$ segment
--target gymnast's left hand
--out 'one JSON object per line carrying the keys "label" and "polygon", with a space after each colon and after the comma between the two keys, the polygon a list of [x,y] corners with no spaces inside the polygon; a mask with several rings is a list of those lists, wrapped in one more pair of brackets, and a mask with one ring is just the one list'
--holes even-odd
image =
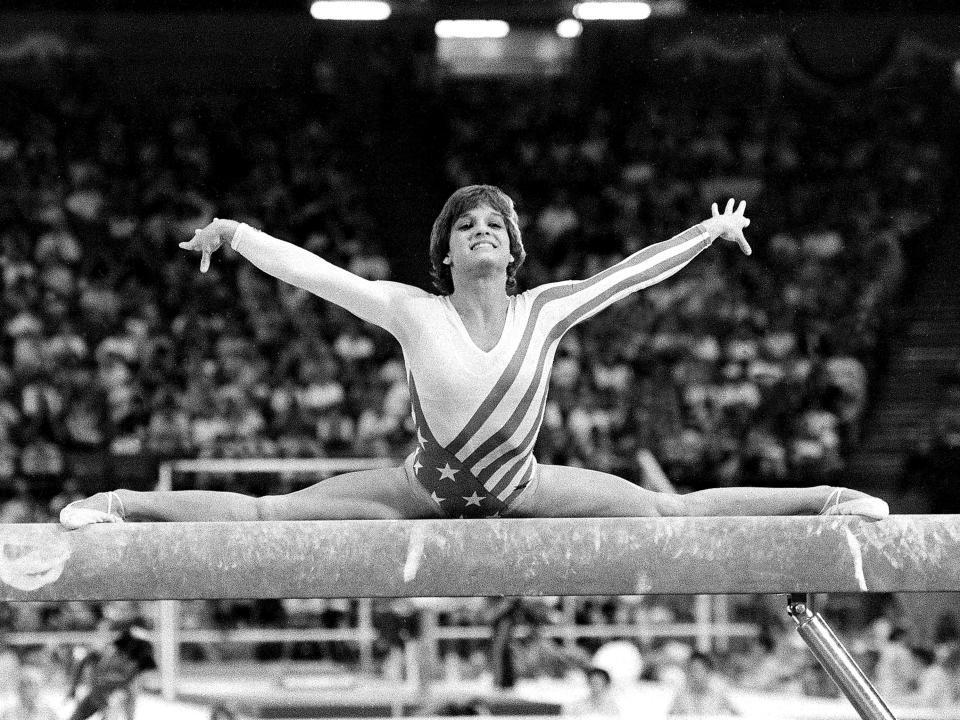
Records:
{"label": "gymnast's left hand", "polygon": [[205,273],[209,270],[211,257],[221,246],[231,241],[239,225],[236,221],[216,218],[204,228],[197,229],[191,240],[179,243],[181,249],[201,252],[200,272]]}
{"label": "gymnast's left hand", "polygon": [[730,198],[723,213],[719,212],[717,203],[712,203],[712,217],[701,223],[714,238],[721,237],[726,240],[736,242],[744,254],[750,255],[752,250],[745,237],[743,231],[750,224],[750,220],[744,216],[746,201],[741,201],[738,207],[734,210],[735,200]]}

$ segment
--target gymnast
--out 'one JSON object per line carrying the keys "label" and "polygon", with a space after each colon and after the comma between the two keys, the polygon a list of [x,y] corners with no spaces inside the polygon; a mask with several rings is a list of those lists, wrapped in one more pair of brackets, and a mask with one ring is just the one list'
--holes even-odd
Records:
{"label": "gymnast", "polygon": [[650,245],[588,279],[550,283],[516,294],[516,273],[526,258],[513,201],[497,186],[479,185],[458,189],[446,202],[432,227],[429,249],[431,274],[438,295],[398,282],[366,280],[328,262],[309,251],[233,220],[215,219],[178,247],[200,253],[200,271],[208,271],[212,254],[226,244],[265,273],[317,295],[386,330],[400,343],[406,367],[417,446],[399,467],[346,473],[287,494],[253,497],[237,493],[200,490],[137,492],[121,489],[96,494],[65,507],[60,522],[70,529],[93,523],[137,519],[159,521],[201,521],[460,518],[848,514],[878,520],[890,513],[885,501],[853,489],[825,486],[787,488],[725,487],[680,494],[653,492],[610,474],[579,468],[538,464],[532,452],[543,418],[552,363],[558,344],[566,331],[626,296],[672,276],[719,238],[737,243],[745,254],[752,252],[742,231],[749,225],[744,202],[729,201],[722,213],[714,203],[711,216],[668,240]]}

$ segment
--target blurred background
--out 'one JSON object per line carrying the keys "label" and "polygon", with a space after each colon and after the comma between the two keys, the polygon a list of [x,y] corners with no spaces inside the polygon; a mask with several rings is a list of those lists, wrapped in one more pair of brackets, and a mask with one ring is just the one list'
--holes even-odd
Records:
{"label": "blurred background", "polygon": [[[112,487],[220,488],[259,494],[289,491],[343,468],[404,457],[414,441],[399,346],[384,332],[221,254],[205,276],[177,244],[215,216],[246,221],[368,278],[389,278],[429,288],[427,244],[431,223],[451,190],[468,183],[498,184],[516,200],[529,256],[519,286],[587,276],[708,216],[710,202],[747,199],[752,257],[726,247],[700,257],[679,275],[621,302],[566,336],[558,352],[544,424],[535,452],[540,461],[606,470],[657,490],[683,492],[712,486],[841,484],[879,494],[898,512],[960,513],[960,259],[957,168],[960,109],[960,16],[953,3],[888,0],[868,3],[663,0],[616,6],[628,19],[589,19],[609,8],[548,1],[487,2],[400,0],[359,8],[381,20],[328,18],[340,8],[305,2],[12,1],[0,9],[0,522],[52,522],[66,502]],[[854,717],[797,639],[780,597],[501,599],[0,605],[0,718],[67,717],[88,698],[101,717],[367,717],[414,714],[609,715],[721,714],[733,710],[765,717]],[[903,717],[960,717],[960,607],[956,595],[823,597],[827,619]],[[146,659],[161,642],[174,649],[158,670]],[[307,473],[290,468],[295,458],[318,458]]]}

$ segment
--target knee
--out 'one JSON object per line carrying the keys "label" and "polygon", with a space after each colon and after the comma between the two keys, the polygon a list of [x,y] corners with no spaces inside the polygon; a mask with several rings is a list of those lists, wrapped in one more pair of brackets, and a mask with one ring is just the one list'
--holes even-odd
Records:
{"label": "knee", "polygon": [[587,517],[666,517],[684,515],[684,504],[681,496],[657,492],[649,492],[633,497],[622,497],[596,498],[580,510],[577,515]]}
{"label": "knee", "polygon": [[632,486],[629,494],[623,498],[611,498],[610,503],[614,508],[618,508],[620,512],[613,512],[609,514],[636,517],[650,517],[654,518],[683,516],[688,514],[687,504],[683,495],[666,492],[649,490],[641,487]]}
{"label": "knee", "polygon": [[683,495],[661,492],[657,492],[655,498],[654,505],[655,509],[653,515],[656,517],[677,517],[686,516],[690,514],[687,504]]}
{"label": "knee", "polygon": [[328,509],[330,519],[392,520],[402,519],[403,515],[398,510],[378,501],[345,498],[332,500]]}
{"label": "knee", "polygon": [[392,520],[403,519],[403,514],[397,510],[383,503],[375,502],[369,504],[368,511],[370,519],[377,519]]}
{"label": "knee", "polygon": [[268,495],[254,498],[255,516],[255,520],[260,521],[275,521],[280,519],[280,513],[277,504],[278,496],[272,496]]}
{"label": "knee", "polygon": [[386,519],[400,519],[404,516],[398,510],[380,502],[346,498],[333,497],[324,498],[323,502],[304,508],[302,501],[292,500],[286,495],[268,495],[254,499],[256,511],[256,520],[265,521],[308,520]]}

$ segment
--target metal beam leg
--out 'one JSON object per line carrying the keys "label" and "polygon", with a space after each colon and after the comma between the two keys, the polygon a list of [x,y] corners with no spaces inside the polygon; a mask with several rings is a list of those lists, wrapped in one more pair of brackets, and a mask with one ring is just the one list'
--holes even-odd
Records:
{"label": "metal beam leg", "polygon": [[156,614],[155,627],[158,640],[157,651],[157,661],[160,679],[161,695],[165,700],[175,700],[177,695],[177,687],[179,674],[180,632],[181,628],[180,607],[180,601],[162,600],[156,602]]}
{"label": "metal beam leg", "polygon": [[815,612],[811,595],[789,594],[788,599],[788,612],[797,624],[797,630],[819,662],[845,695],[863,720],[895,720],[894,716],[884,701],[819,613]]}

